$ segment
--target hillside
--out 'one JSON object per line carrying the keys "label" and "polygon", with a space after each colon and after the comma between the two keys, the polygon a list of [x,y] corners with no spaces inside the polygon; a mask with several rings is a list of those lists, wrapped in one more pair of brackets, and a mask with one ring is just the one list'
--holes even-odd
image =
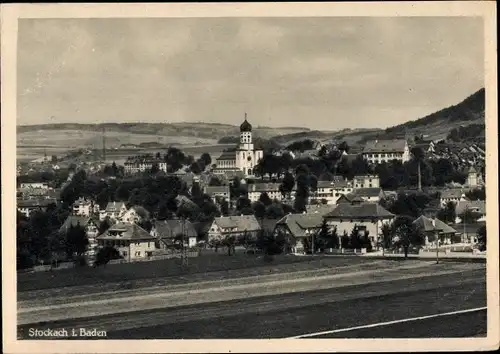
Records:
{"label": "hillside", "polygon": [[384,131],[389,135],[400,134],[407,132],[412,135],[419,134],[425,134],[431,136],[443,135],[447,136],[451,130],[462,126],[466,126],[474,124],[484,124],[485,120],[485,89],[482,88],[456,105],[451,106],[429,115],[425,117],[388,128]]}
{"label": "hillside", "polygon": [[[136,134],[166,136],[172,136],[176,137],[183,136],[217,140],[224,136],[239,134],[239,126],[225,124],[196,122],[198,123],[137,123],[114,123],[92,124],[63,123],[59,124],[29,125],[21,125],[17,127],[17,136],[27,133],[43,131],[67,131],[94,132],[99,135],[104,128],[107,133],[117,133]],[[308,128],[298,127],[285,127],[281,128],[263,127],[254,127],[255,135],[264,138],[269,138],[276,135],[283,134],[287,134],[308,131]]]}

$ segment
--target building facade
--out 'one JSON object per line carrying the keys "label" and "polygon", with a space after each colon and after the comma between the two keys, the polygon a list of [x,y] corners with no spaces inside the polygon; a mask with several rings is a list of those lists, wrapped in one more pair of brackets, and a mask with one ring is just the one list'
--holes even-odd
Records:
{"label": "building facade", "polygon": [[242,171],[245,177],[254,176],[255,172],[254,170],[259,161],[263,156],[263,150],[254,148],[252,132],[252,125],[247,121],[247,117],[245,113],[245,120],[240,126],[240,141],[238,146],[235,150],[223,152],[221,156],[216,161],[216,166],[215,173],[224,173],[224,171],[233,171],[238,170]]}
{"label": "building facade", "polygon": [[374,164],[379,164],[385,162],[389,162],[393,160],[398,160],[404,163],[410,160],[410,152],[408,144],[406,139],[398,139],[396,140],[377,140],[368,142],[363,150],[362,155],[369,163]]}
{"label": "building facade", "polygon": [[154,249],[156,249],[155,244],[156,239],[145,230],[136,224],[131,224],[119,223],[112,226],[106,231],[96,238],[99,248],[106,247],[114,247],[119,253],[124,260],[131,262],[141,259],[152,257]]}

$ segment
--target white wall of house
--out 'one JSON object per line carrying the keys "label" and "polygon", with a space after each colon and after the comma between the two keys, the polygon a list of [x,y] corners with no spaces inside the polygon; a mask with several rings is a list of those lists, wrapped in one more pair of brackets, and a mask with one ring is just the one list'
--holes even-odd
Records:
{"label": "white wall of house", "polygon": [[393,219],[385,219],[377,221],[365,220],[358,220],[354,219],[350,220],[335,220],[331,219],[326,221],[332,230],[336,226],[338,236],[341,238],[345,231],[349,236],[355,226],[366,229],[369,233],[369,237],[372,241],[373,245],[377,245],[382,236],[382,226],[385,224],[391,224]]}

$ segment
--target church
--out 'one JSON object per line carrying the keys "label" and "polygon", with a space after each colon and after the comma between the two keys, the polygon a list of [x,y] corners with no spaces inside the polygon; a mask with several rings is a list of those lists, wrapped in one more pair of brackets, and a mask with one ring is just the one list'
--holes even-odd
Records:
{"label": "church", "polygon": [[252,139],[252,125],[247,120],[247,116],[245,112],[245,120],[240,126],[240,141],[235,150],[223,152],[220,157],[216,159],[216,168],[213,173],[223,174],[227,172],[242,171],[245,177],[249,177],[254,176],[254,169],[255,167],[263,156],[263,150],[255,149]]}

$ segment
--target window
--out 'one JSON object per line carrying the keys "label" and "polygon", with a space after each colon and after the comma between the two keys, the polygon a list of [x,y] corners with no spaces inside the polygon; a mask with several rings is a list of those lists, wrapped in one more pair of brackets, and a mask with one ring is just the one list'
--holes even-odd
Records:
{"label": "window", "polygon": [[135,256],[141,256],[141,252],[139,251],[138,250],[135,254]]}
{"label": "window", "polygon": [[128,255],[127,251],[123,251],[122,255],[123,253],[123,256],[127,257],[126,256]]}

